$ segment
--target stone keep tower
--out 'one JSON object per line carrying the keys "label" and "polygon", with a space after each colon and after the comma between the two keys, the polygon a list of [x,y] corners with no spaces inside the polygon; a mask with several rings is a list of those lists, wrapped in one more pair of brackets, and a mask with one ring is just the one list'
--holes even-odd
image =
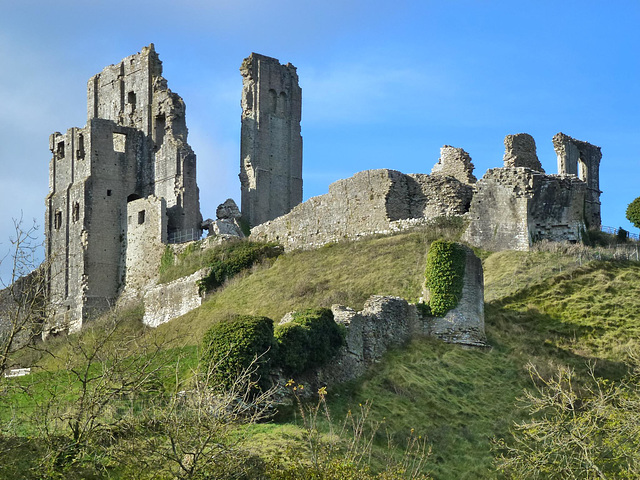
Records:
{"label": "stone keep tower", "polygon": [[301,110],[301,92],[295,67],[291,64],[281,65],[277,59],[253,53],[244,60],[240,69],[243,79],[241,141],[241,208],[243,217],[252,227],[285,214],[302,201],[302,140],[300,132]]}
{"label": "stone keep tower", "polygon": [[[196,182],[196,157],[188,143],[184,101],[168,89],[166,80],[161,76],[162,64],[152,44],[140,52],[106,68],[88,81],[88,124],[83,128],[71,128],[65,134],[55,133],[50,136],[51,161],[49,194],[46,198],[46,244],[49,273],[49,296],[54,315],[52,330],[78,330],[85,320],[113,305],[133,269],[126,263],[135,261],[137,257],[128,252],[128,230],[135,228],[137,238],[148,228],[149,239],[165,243],[169,233],[191,229],[200,231],[202,220],[199,207],[199,194]],[[135,201],[146,198],[145,205]]]}

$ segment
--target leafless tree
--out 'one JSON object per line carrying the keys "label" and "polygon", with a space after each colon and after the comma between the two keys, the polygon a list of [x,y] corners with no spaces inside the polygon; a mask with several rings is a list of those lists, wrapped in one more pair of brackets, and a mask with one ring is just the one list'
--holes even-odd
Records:
{"label": "leafless tree", "polygon": [[0,292],[0,378],[9,366],[9,361],[11,353],[27,345],[32,338],[40,334],[46,313],[46,269],[43,263],[38,266],[40,244],[37,238],[37,227],[35,222],[29,227],[24,227],[22,220],[14,220],[14,236],[10,239],[11,249],[0,261],[4,265],[10,264],[10,271],[9,278],[1,282],[3,288]]}

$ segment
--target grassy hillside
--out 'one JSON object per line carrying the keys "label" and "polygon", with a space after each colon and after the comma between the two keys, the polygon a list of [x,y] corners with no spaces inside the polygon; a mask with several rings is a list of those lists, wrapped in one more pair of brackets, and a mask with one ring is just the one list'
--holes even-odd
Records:
{"label": "grassy hillside", "polygon": [[[626,374],[624,363],[630,349],[637,349],[640,326],[640,263],[624,261],[589,261],[560,251],[483,253],[485,270],[486,330],[491,349],[470,349],[429,339],[416,339],[404,348],[393,350],[360,381],[329,389],[328,402],[335,422],[363,404],[371,403],[370,422],[381,422],[371,461],[374,466],[382,461],[389,437],[399,446],[413,430],[429,439],[432,452],[426,470],[438,479],[498,478],[493,463],[492,440],[506,436],[511,423],[524,415],[516,406],[516,399],[530,383],[525,365],[532,361],[541,372],[549,374],[559,365],[573,366],[584,379],[588,362],[596,362],[596,374],[616,380]],[[371,294],[399,295],[415,302],[420,295],[427,247],[433,236],[417,232],[329,246],[317,250],[284,255],[236,278],[210,296],[200,308],[159,328],[154,334],[179,339],[179,344],[168,357],[184,355],[183,366],[194,365],[197,355],[196,346],[209,325],[232,313],[261,314],[277,320],[290,310],[341,303],[359,309]],[[255,454],[276,454],[288,448],[304,450],[304,434],[300,417],[290,414],[272,422],[251,427],[245,433]],[[185,367],[177,375],[187,375]]]}
{"label": "grassy hillside", "polygon": [[[628,349],[634,347],[640,321],[635,314],[640,308],[640,263],[580,261],[570,254],[541,251],[537,252],[500,252],[486,255],[485,266],[487,308],[486,331],[492,348],[488,350],[467,349],[428,339],[417,339],[406,348],[392,352],[360,382],[340,388],[329,399],[336,416],[340,417],[355,405],[371,400],[373,419],[384,422],[399,444],[413,427],[432,441],[431,473],[437,478],[491,478],[494,474],[492,440],[507,435],[510,424],[522,415],[515,405],[516,399],[530,383],[525,366],[531,360],[544,372],[552,372],[557,365],[571,365],[585,376],[588,362],[596,361],[596,374],[616,379],[627,372],[623,364]],[[419,296],[424,268],[424,255],[429,239],[422,234],[414,233],[359,242],[332,245],[316,251],[295,253],[278,259],[273,266],[232,282],[198,310],[184,317],[180,325],[164,327],[200,331],[212,318],[232,311],[265,315],[277,319],[290,309],[342,303],[359,309],[370,293],[398,295],[414,300]],[[280,435],[282,425],[273,425],[273,435]]]}

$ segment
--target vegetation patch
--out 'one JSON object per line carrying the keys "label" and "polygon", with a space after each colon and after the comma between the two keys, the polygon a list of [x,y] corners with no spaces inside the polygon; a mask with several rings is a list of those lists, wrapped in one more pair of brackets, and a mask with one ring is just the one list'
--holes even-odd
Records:
{"label": "vegetation patch", "polygon": [[429,306],[433,316],[443,316],[450,310],[456,307],[462,294],[466,257],[466,249],[457,243],[438,239],[431,244],[427,257],[427,262],[425,274],[427,287],[430,293]]}
{"label": "vegetation patch", "polygon": [[318,368],[327,363],[337,352],[344,343],[344,333],[334,319],[331,310],[326,308],[310,309],[294,313],[291,321],[275,327],[275,336],[278,342],[278,363],[291,375],[313,368]]}
{"label": "vegetation patch", "polygon": [[273,321],[267,317],[243,315],[238,315],[214,324],[206,333],[202,341],[202,359],[206,367],[211,370],[215,383],[226,389],[230,388],[234,379],[244,371],[248,369],[253,369],[252,380],[264,387],[268,387],[267,382],[268,375],[271,364],[271,351],[275,346],[273,331]]}
{"label": "vegetation patch", "polygon": [[273,243],[241,242],[227,246],[224,245],[219,247],[216,255],[209,264],[210,270],[209,274],[201,279],[198,283],[201,291],[210,291],[221,286],[226,280],[231,278],[242,271],[251,267],[255,264],[267,259],[278,257],[284,250],[280,245]]}
{"label": "vegetation patch", "polygon": [[283,253],[283,248],[277,244],[240,240],[227,242],[210,248],[202,248],[202,241],[190,243],[184,251],[176,255],[172,247],[168,245],[161,260],[159,283],[166,283],[191,274],[203,268],[210,267],[212,272],[201,281],[201,288],[208,291],[219,287],[224,281],[262,261],[275,258]]}

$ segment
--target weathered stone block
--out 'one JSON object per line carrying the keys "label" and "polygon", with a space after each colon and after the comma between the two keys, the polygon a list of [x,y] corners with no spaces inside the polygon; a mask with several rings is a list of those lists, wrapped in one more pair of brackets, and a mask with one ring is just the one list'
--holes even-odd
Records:
{"label": "weathered stone block", "polygon": [[427,335],[439,338],[449,343],[457,343],[476,346],[486,346],[486,339],[484,321],[484,282],[482,262],[473,252],[470,248],[465,247],[466,256],[464,280],[462,294],[457,306],[445,314],[443,318],[437,318],[426,319],[424,326]]}
{"label": "weathered stone block", "polygon": [[504,138],[505,151],[503,160],[505,167],[523,167],[544,173],[542,166],[537,156],[535,140],[531,135],[524,133],[508,135]]}
{"label": "weathered stone block", "polygon": [[470,184],[476,183],[477,179],[473,174],[474,166],[468,153],[461,148],[456,148],[445,144],[441,149],[440,157],[438,161],[431,171],[431,175],[436,175],[451,176],[463,183]]}
{"label": "weathered stone block", "polygon": [[191,275],[181,278],[169,283],[157,285],[147,290],[144,294],[144,301],[145,311],[143,319],[144,324],[151,327],[155,327],[185,314],[201,305],[202,301],[197,281],[203,278],[207,273],[207,269],[203,269],[198,271]]}

